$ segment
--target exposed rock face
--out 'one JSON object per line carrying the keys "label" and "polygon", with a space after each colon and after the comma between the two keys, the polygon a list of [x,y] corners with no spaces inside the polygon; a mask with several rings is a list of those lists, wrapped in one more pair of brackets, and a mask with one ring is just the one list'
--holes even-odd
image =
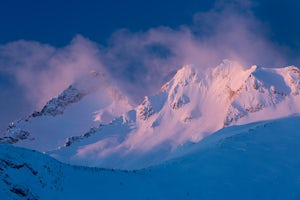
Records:
{"label": "exposed rock face", "polygon": [[68,88],[64,91],[56,98],[51,99],[42,109],[41,111],[36,111],[30,116],[35,117],[43,115],[48,115],[55,116],[63,113],[66,108],[67,107],[71,104],[75,103],[81,100],[81,99],[88,94],[81,91],[74,87],[75,86],[70,85],[69,88]]}

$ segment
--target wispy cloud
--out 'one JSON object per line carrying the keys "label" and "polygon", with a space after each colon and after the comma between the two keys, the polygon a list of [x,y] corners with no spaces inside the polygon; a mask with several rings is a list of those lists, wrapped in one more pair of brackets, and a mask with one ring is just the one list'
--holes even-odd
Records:
{"label": "wispy cloud", "polygon": [[[41,107],[50,98],[57,95],[82,74],[93,70],[104,71],[137,103],[146,95],[155,93],[174,73],[178,69],[185,64],[192,64],[200,68],[215,66],[223,59],[227,58],[236,60],[247,66],[254,64],[266,66],[281,66],[289,64],[286,57],[282,56],[282,49],[266,38],[264,34],[266,30],[259,20],[253,15],[251,1],[224,1],[218,1],[210,11],[197,13],[194,16],[194,24],[190,26],[184,25],[174,30],[168,27],[156,27],[144,32],[131,32],[127,30],[119,30],[112,35],[107,46],[101,46],[82,36],[76,36],[67,47],[57,48],[52,46],[31,41],[17,41],[0,46],[0,72],[15,77],[18,87],[24,91],[26,101],[31,103],[32,107],[36,109]],[[15,106],[7,102],[8,107]],[[22,104],[23,99],[18,102]]]}
{"label": "wispy cloud", "polygon": [[183,25],[176,30],[165,27],[161,27],[153,28],[145,32],[133,33],[127,30],[121,30],[117,32],[111,37],[110,44],[104,51],[102,60],[111,72],[113,76],[120,78],[122,82],[126,82],[125,86],[129,93],[138,96],[156,92],[161,85],[179,68],[185,64],[193,64],[197,67],[202,68],[215,66],[225,58],[232,59],[241,62],[245,67],[249,67],[254,64],[266,66],[282,66],[288,64],[280,48],[266,38],[265,35],[266,30],[259,20],[256,19],[252,12],[252,5],[251,1],[243,0],[245,1],[218,1],[212,10],[206,12],[202,12],[194,14],[194,24],[190,26]]}
{"label": "wispy cloud", "polygon": [[91,70],[101,69],[101,63],[99,59],[99,50],[95,44],[81,36],[76,36],[67,47],[57,49],[48,45],[41,44],[37,42],[19,41],[10,43],[0,47],[0,60],[1,72],[10,74],[16,77],[17,82],[26,92],[26,99],[39,108],[47,101],[58,94],[72,83],[75,79]]}

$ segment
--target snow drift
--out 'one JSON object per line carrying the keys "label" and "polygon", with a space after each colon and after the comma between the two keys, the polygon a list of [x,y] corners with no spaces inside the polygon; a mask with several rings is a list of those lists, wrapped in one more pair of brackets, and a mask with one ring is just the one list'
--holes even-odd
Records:
{"label": "snow drift", "polygon": [[0,199],[87,199],[147,199],[298,199],[300,195],[299,189],[300,185],[300,175],[299,162],[300,152],[299,146],[300,136],[299,132],[300,126],[300,116],[294,116],[282,119],[260,122],[239,126],[234,126],[225,128],[195,144],[190,144],[179,148],[183,153],[180,157],[150,168],[132,171],[79,167],[63,164],[48,156],[37,152],[8,145],[0,145]]}

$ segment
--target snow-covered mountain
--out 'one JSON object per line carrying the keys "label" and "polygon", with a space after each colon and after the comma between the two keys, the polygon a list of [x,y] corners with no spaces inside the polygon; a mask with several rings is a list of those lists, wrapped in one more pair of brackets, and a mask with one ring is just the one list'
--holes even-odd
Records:
{"label": "snow-covered mountain", "polygon": [[26,118],[19,120],[10,124],[0,141],[2,143],[9,143],[28,148],[44,151],[55,149],[59,146],[64,145],[66,138],[74,136],[78,136],[93,127],[97,127],[102,124],[107,123],[132,108],[129,99],[114,85],[110,82],[104,74],[92,72],[87,75],[85,75],[76,81],[61,93],[59,96],[52,99],[39,111],[34,112]]}
{"label": "snow-covered mountain", "polygon": [[299,145],[300,137],[300,70],[293,66],[281,68],[264,68],[253,66],[247,69],[235,62],[225,60],[214,68],[202,69],[197,66],[183,66],[169,82],[164,85],[158,94],[148,97],[136,108],[132,108],[127,98],[109,81],[101,74],[93,73],[77,81],[55,98],[51,100],[39,111],[11,124],[0,141],[0,195],[0,199],[87,199],[183,199],[298,199],[300,183],[299,159],[300,155]]}
{"label": "snow-covered mountain", "polygon": [[180,147],[182,153],[180,157],[150,168],[134,171],[79,167],[63,164],[45,154],[8,145],[0,145],[0,199],[113,199],[299,199],[300,175],[300,150],[299,146],[300,136],[299,132],[300,126],[300,115],[277,120],[265,121],[239,126],[227,127],[205,138],[198,143]]}
{"label": "snow-covered mountain", "polygon": [[278,118],[300,112],[300,70],[293,66],[276,69],[262,68],[254,66],[246,70],[236,62],[225,60],[219,66],[202,71],[192,66],[185,66],[166,84],[162,88],[161,92],[154,96],[148,97],[136,108],[128,112],[111,123],[94,129],[87,133],[90,137],[73,137],[69,139],[65,146],[48,153],[59,160],[73,164],[88,166],[129,169],[145,168],[177,156],[177,148],[190,142],[194,143],[198,142],[206,136],[215,132],[223,127],[240,124],[245,124],[256,121]]}
{"label": "snow-covered mountain", "polygon": [[[173,78],[163,86],[160,92],[156,96],[145,97],[144,101],[137,107],[125,113],[125,109],[119,109],[119,115],[122,110],[124,114],[111,122],[98,125],[89,124],[90,128],[78,124],[81,120],[81,113],[74,109],[65,109],[62,115],[55,115],[66,107],[62,96],[66,96],[74,106],[80,103],[80,109],[84,109],[90,116],[92,112],[87,112],[88,108],[84,107],[83,100],[94,100],[96,96],[81,97],[85,95],[70,95],[65,91],[61,96],[49,102],[41,112],[34,113],[29,119],[30,124],[25,120],[20,121],[8,129],[6,139],[14,138],[17,132],[22,140],[14,141],[15,145],[45,152],[57,159],[67,163],[86,166],[125,169],[136,169],[148,167],[176,157],[180,155],[179,147],[198,142],[205,137],[224,127],[283,117],[296,113],[300,113],[300,72],[298,68],[291,66],[283,68],[263,68],[255,66],[246,69],[236,62],[225,60],[215,68],[202,69],[197,66],[185,66],[179,70]],[[43,121],[49,123],[49,118],[58,124],[50,124],[44,132],[38,127],[44,127]],[[117,102],[113,105],[129,108],[126,99],[121,98],[121,103]],[[58,116],[69,116],[63,122]],[[73,91],[72,87],[66,90]],[[71,120],[74,116],[79,118]],[[93,122],[89,116],[88,121]],[[53,107],[51,102],[55,102]],[[51,131],[54,127],[55,131]]]}

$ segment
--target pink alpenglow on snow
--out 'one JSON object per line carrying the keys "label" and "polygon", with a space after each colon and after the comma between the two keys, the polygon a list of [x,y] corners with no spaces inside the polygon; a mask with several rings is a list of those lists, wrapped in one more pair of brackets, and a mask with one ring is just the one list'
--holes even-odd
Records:
{"label": "pink alpenglow on snow", "polygon": [[[21,136],[15,145],[34,149],[45,152],[61,161],[78,165],[101,167],[131,169],[141,168],[153,165],[177,156],[179,147],[183,146],[189,143],[197,143],[205,137],[227,126],[246,124],[257,121],[273,119],[288,116],[295,113],[300,113],[300,72],[298,68],[292,66],[281,68],[265,68],[254,66],[247,69],[237,62],[224,60],[220,65],[200,71],[198,66],[186,65],[181,68],[170,81],[163,86],[160,92],[153,96],[146,96],[143,102],[131,111],[128,101],[120,92],[112,92],[113,96],[108,94],[112,91],[116,91],[116,88],[106,88],[107,95],[102,95],[98,100],[104,104],[88,108],[86,101],[95,100],[95,95],[85,96],[65,108],[64,115],[53,116],[43,115],[28,119],[30,123],[25,120],[18,121],[6,132],[6,137],[14,137],[19,130]],[[45,131],[42,136],[38,128],[46,122],[57,119],[62,126],[57,125],[51,127],[64,127],[65,131],[58,130],[50,132]],[[71,123],[79,108],[90,114],[85,119],[85,125],[79,125],[80,131],[75,123]],[[45,138],[51,138],[49,145],[40,145]],[[107,118],[114,121],[105,120],[100,124],[94,121]],[[64,123],[59,117],[64,117],[66,122]],[[59,103],[60,96],[54,101]],[[91,112],[95,114],[91,118]]]}

